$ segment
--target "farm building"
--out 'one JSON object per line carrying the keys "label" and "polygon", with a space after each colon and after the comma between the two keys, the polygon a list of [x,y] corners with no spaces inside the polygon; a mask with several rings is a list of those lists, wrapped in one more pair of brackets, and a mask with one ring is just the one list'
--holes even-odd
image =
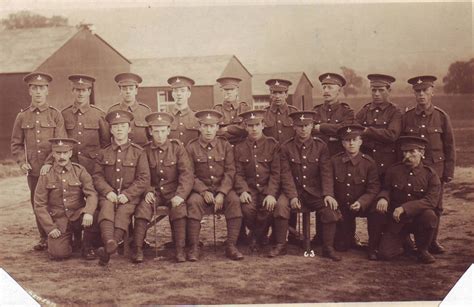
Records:
{"label": "farm building", "polygon": [[2,111],[0,126],[0,159],[9,156],[9,146],[12,127],[17,113],[28,106],[31,100],[26,86],[22,79],[26,75],[33,71],[41,71],[51,74],[54,79],[50,85],[48,100],[51,105],[61,109],[68,105],[72,102],[71,87],[67,76],[74,73],[82,73],[92,75],[97,79],[94,90],[95,104],[106,110],[117,98],[118,90],[113,78],[117,73],[130,71],[130,61],[113,48],[98,35],[93,33],[87,25],[77,27],[63,27],[27,29],[0,31],[0,81],[0,107]]}
{"label": "farm building", "polygon": [[254,74],[252,80],[252,86],[253,92],[252,92],[255,108],[262,108],[270,103],[269,87],[264,83],[270,79],[276,78],[288,80],[292,82],[292,84],[289,88],[288,92],[289,96],[287,102],[299,109],[306,110],[312,109],[313,105],[312,100],[312,92],[313,86],[307,75],[303,72],[284,72],[282,73],[260,74]]}
{"label": "farm building", "polygon": [[154,111],[162,109],[173,101],[171,94],[171,88],[167,82],[169,77],[177,75],[182,75],[190,78],[194,80],[195,84],[192,88],[192,93],[189,102],[191,109],[196,110],[211,108],[216,104],[221,103],[223,98],[219,85],[216,81],[219,77],[226,76],[234,76],[242,79],[240,86],[240,99],[252,104],[252,76],[242,63],[233,55],[218,55],[214,56],[188,57],[153,58],[143,59],[133,59],[132,64],[131,71],[140,75],[144,79],[139,89],[137,99],[141,102],[148,104]]}

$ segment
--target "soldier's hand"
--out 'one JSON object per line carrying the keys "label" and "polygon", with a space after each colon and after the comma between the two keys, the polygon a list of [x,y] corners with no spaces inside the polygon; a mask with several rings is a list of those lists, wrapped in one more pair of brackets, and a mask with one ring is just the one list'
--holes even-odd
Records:
{"label": "soldier's hand", "polygon": [[379,199],[376,206],[376,210],[381,213],[386,213],[388,209],[388,201],[384,198],[380,198],[382,199]]}
{"label": "soldier's hand", "polygon": [[111,191],[112,192],[109,192],[106,196],[107,199],[112,202],[115,203],[117,202],[117,194],[115,192]]}
{"label": "soldier's hand", "polygon": [[175,195],[177,196],[175,196],[170,200],[172,208],[175,208],[179,206],[184,203],[184,199],[179,196]]}
{"label": "soldier's hand", "polygon": [[220,193],[218,193],[215,198],[214,209],[215,213],[223,208],[224,200],[224,194]]}
{"label": "soldier's hand", "polygon": [[151,205],[155,203],[156,199],[155,194],[152,192],[148,192],[145,196],[145,202]]}
{"label": "soldier's hand", "polygon": [[393,215],[394,220],[398,223],[399,221],[400,223],[400,217],[403,212],[404,214],[404,210],[403,207],[398,207],[394,210]]}
{"label": "soldier's hand", "polygon": [[30,164],[28,163],[24,163],[20,165],[20,169],[21,168],[23,172],[27,173],[28,172],[31,170],[32,170],[32,168]]}
{"label": "soldier's hand", "polygon": [[240,202],[246,204],[250,204],[252,202],[252,198],[250,194],[251,193],[249,193],[245,191],[246,192],[241,193],[240,198]]}
{"label": "soldier's hand", "polygon": [[118,202],[122,204],[126,204],[129,200],[126,195],[122,194],[118,195],[117,198]]}
{"label": "soldier's hand", "polygon": [[57,229],[53,229],[48,235],[53,238],[55,239],[59,237],[60,237],[61,233],[61,231],[60,230],[56,228]]}
{"label": "soldier's hand", "polygon": [[201,193],[201,195],[204,199],[205,202],[209,205],[211,205],[215,203],[214,195],[209,191],[204,191],[206,192]]}
{"label": "soldier's hand", "polygon": [[82,226],[86,227],[90,227],[92,225],[93,221],[93,216],[91,214],[85,213],[83,216],[82,222]]}
{"label": "soldier's hand", "polygon": [[50,164],[45,164],[41,167],[40,171],[40,175],[43,176],[47,174],[51,168],[53,166]]}
{"label": "soldier's hand", "polygon": [[324,201],[325,205],[330,207],[333,210],[337,210],[338,206],[337,200],[333,198],[333,197],[328,195],[324,197]]}
{"label": "soldier's hand", "polygon": [[268,195],[264,198],[263,203],[263,207],[265,207],[268,211],[272,212],[274,209],[277,201],[274,196],[270,195]]}
{"label": "soldier's hand", "polygon": [[360,210],[361,206],[360,202],[358,201],[355,202],[350,206],[350,210],[358,212]]}
{"label": "soldier's hand", "polygon": [[295,197],[290,200],[290,205],[291,209],[298,210],[302,209],[301,208],[301,203],[299,199]]}

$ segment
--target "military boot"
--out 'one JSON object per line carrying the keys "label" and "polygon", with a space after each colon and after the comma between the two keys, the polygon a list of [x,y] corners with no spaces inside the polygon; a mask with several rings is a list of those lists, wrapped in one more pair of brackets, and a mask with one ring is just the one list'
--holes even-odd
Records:
{"label": "military boot", "polygon": [[175,245],[176,255],[175,253],[176,260],[178,263],[185,262],[186,258],[184,250],[185,245],[186,229],[186,220],[185,218],[181,218],[172,222],[172,230],[174,239],[176,243]]}
{"label": "military boot", "polygon": [[148,222],[147,220],[143,219],[136,219],[135,222],[134,232],[134,236],[135,252],[132,257],[132,262],[137,263],[142,263],[144,260],[143,249],[143,245],[144,239],[146,235],[146,229]]}
{"label": "military boot", "polygon": [[36,251],[42,251],[46,249],[47,249],[47,238],[45,237],[41,237],[37,244],[34,245],[33,248]]}
{"label": "military boot", "polygon": [[198,220],[192,219],[188,219],[187,222],[186,229],[187,227],[188,237],[188,241],[190,245],[187,257],[189,261],[193,262],[198,261],[199,257],[200,250],[199,249],[199,241],[200,225],[200,221]]}
{"label": "military boot", "polygon": [[437,238],[438,237],[439,225],[438,225],[435,230],[434,232],[433,239],[431,243],[429,248],[429,252],[433,254],[442,254],[446,252],[446,250],[439,242]]}
{"label": "military boot", "polygon": [[94,238],[95,233],[85,230],[84,233],[83,240],[82,253],[82,257],[87,260],[93,260],[97,258],[97,256],[94,251],[92,247],[92,243]]}
{"label": "military boot", "polygon": [[226,221],[227,225],[227,237],[225,253],[227,257],[233,260],[240,260],[244,258],[244,257],[241,252],[237,249],[236,245],[237,239],[240,229],[242,222],[242,218],[232,218],[234,219],[229,219]]}
{"label": "military boot", "polygon": [[280,218],[276,218],[274,221],[275,229],[274,227],[276,238],[276,244],[267,256],[271,258],[286,254],[287,252],[287,247],[286,240],[288,229],[288,220]]}
{"label": "military boot", "polygon": [[334,222],[332,223],[327,223],[323,224],[323,246],[322,253],[323,257],[329,258],[333,260],[334,261],[341,261],[342,259],[341,257],[337,255],[333,247],[334,243],[334,239],[336,230],[336,223]]}

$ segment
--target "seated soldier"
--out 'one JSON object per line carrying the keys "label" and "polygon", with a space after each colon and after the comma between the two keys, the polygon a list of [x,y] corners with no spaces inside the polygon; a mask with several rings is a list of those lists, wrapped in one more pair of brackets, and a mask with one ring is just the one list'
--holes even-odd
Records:
{"label": "seated soldier", "polygon": [[100,247],[97,251],[100,258],[99,265],[106,266],[110,259],[110,255],[116,252],[118,244],[123,238],[124,234],[127,230],[136,206],[141,200],[142,195],[150,185],[150,175],[147,157],[142,147],[130,142],[128,136],[131,129],[130,124],[133,119],[133,114],[127,111],[117,110],[107,113],[106,119],[110,126],[112,141],[110,145],[101,150],[97,159],[93,176],[94,185],[99,194],[99,223],[102,237],[105,247]]}
{"label": "seated soldier", "polygon": [[[263,116],[266,112],[262,110],[254,110],[238,114],[242,117],[245,128],[248,133],[247,139],[236,145],[234,149],[234,153],[236,166],[236,173],[234,187],[240,198],[241,206],[245,225],[250,229],[250,250],[255,251],[257,247],[257,243],[261,243],[266,236],[265,231],[270,223],[271,216],[275,206],[279,192],[280,174],[280,162],[278,142],[274,138],[263,135]],[[287,227],[280,236],[280,244],[285,246]],[[282,254],[284,249],[282,245]]]}
{"label": "seated soldier", "polygon": [[48,235],[48,251],[50,258],[58,260],[70,257],[72,253],[72,234],[84,231],[82,256],[89,261],[96,258],[92,248],[92,241],[98,229],[96,220],[97,216],[96,212],[98,200],[91,177],[84,167],[79,164],[70,161],[72,154],[73,145],[77,143],[75,139],[63,138],[53,138],[49,140],[52,144],[52,151],[53,161],[52,170],[45,174],[40,176],[35,192],[34,211],[41,225]]}
{"label": "seated soldier", "polygon": [[188,261],[197,261],[199,257],[199,242],[200,222],[204,214],[209,214],[223,211],[226,218],[227,228],[226,256],[233,260],[242,260],[243,256],[236,247],[236,242],[242,222],[242,215],[239,197],[232,188],[234,183],[235,167],[233,148],[225,138],[215,136],[219,128],[218,124],[222,118],[222,114],[214,110],[203,110],[195,114],[200,124],[200,137],[190,141],[186,147],[193,165],[195,176],[193,190],[187,202],[188,218],[187,223],[188,241],[190,245],[188,256]]}
{"label": "seated soldier", "polygon": [[[290,207],[295,210],[316,211],[316,214],[320,214],[323,225],[323,256],[339,262],[341,259],[335,252],[333,248],[337,222],[341,216],[333,190],[333,174],[327,146],[322,140],[311,136],[314,123],[314,111],[298,111],[290,114],[296,134],[293,138],[282,144],[280,152],[282,189],[285,197],[280,197],[277,203],[275,216],[287,220],[290,215]],[[288,197],[291,201],[288,206]]]}
{"label": "seated soldier", "polygon": [[331,159],[334,173],[334,193],[343,217],[337,224],[335,244],[336,251],[346,251],[351,247],[355,233],[355,223],[356,217],[368,217],[368,222],[369,244],[368,253],[369,260],[377,260],[376,252],[380,239],[380,228],[383,226],[377,222],[381,220],[372,216],[380,214],[376,212],[374,202],[375,198],[380,191],[380,185],[376,163],[372,158],[360,152],[360,148],[362,144],[361,134],[364,130],[363,126],[355,124],[353,125],[344,125],[337,130],[338,138],[342,139],[342,144],[344,151],[337,154]]}
{"label": "seated soldier", "polygon": [[391,216],[387,216],[388,222],[380,243],[379,254],[383,258],[389,260],[403,253],[403,240],[408,234],[413,233],[418,251],[418,259],[424,263],[434,263],[435,259],[428,250],[432,242],[437,225],[438,220],[435,210],[437,209],[441,184],[439,178],[434,169],[423,164],[422,160],[427,143],[426,139],[414,136],[401,136],[399,140],[400,148],[403,154],[402,162],[395,164],[387,170],[382,190],[377,197],[377,209],[382,212],[388,212]]}
{"label": "seated soldier", "polygon": [[163,112],[157,112],[147,115],[145,118],[149,126],[149,130],[153,140],[144,146],[150,166],[151,186],[146,193],[145,199],[138,205],[135,211],[135,224],[134,241],[136,245],[136,252],[133,259],[136,263],[143,262],[143,251],[142,249],[148,223],[151,219],[154,211],[154,206],[167,206],[169,209],[169,217],[176,250],[176,258],[177,262],[186,262],[184,250],[186,231],[186,221],[187,211],[185,202],[189,195],[193,186],[194,180],[194,175],[191,162],[185,148],[179,140],[168,138],[170,131],[170,126],[174,119],[171,114]]}

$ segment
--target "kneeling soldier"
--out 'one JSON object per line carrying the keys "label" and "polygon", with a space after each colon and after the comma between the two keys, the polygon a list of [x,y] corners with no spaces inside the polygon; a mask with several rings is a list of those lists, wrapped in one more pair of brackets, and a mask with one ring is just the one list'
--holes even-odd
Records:
{"label": "kneeling soldier", "polygon": [[[250,231],[251,241],[250,248],[253,252],[256,249],[257,243],[262,241],[264,233],[269,224],[269,220],[276,204],[276,197],[278,197],[280,178],[280,162],[278,142],[274,138],[265,136],[263,133],[264,126],[263,121],[265,111],[261,110],[254,110],[239,114],[243,119],[248,136],[246,140],[236,145],[234,150],[235,162],[236,163],[235,190],[240,196],[241,207],[244,218],[244,222]],[[286,231],[280,236],[282,248],[285,244],[287,227]]]}
{"label": "kneeling soldier", "polygon": [[224,137],[215,137],[222,117],[220,112],[213,110],[203,110],[195,114],[200,123],[200,137],[190,141],[186,147],[194,167],[195,175],[193,190],[187,202],[188,218],[187,225],[188,239],[190,246],[188,261],[197,261],[199,257],[199,240],[200,224],[203,214],[208,214],[224,210],[227,226],[226,256],[233,260],[241,260],[243,256],[235,246],[242,222],[242,213],[239,198],[232,188],[236,171],[232,146]]}
{"label": "kneeling soldier", "polygon": [[[296,134],[294,138],[290,139],[281,145],[281,177],[283,192],[290,200],[291,209],[302,209],[316,211],[316,214],[320,214],[323,225],[323,256],[336,261],[342,260],[335,252],[333,247],[336,228],[336,223],[341,217],[337,202],[334,198],[333,185],[333,174],[327,145],[320,139],[311,137],[314,121],[314,111],[301,111],[290,114]],[[290,209],[287,202],[280,197],[277,204],[277,216],[285,219],[289,219]]]}
{"label": "kneeling soldier", "polygon": [[92,240],[98,231],[97,225],[94,217],[98,201],[97,194],[90,175],[83,166],[70,161],[72,154],[73,145],[77,143],[75,139],[63,138],[53,138],[49,140],[52,144],[53,165],[51,171],[44,175],[40,176],[35,192],[34,205],[35,213],[41,225],[48,235],[48,252],[51,259],[61,259],[68,258],[72,253],[72,234],[79,232],[84,229],[82,256],[87,260],[96,259],[92,247]]}
{"label": "kneeling soldier", "polygon": [[425,263],[435,262],[435,258],[428,251],[435,233],[438,221],[435,211],[439,203],[440,180],[434,169],[423,164],[422,160],[428,140],[414,136],[403,136],[399,138],[400,148],[403,154],[403,161],[394,165],[387,171],[382,190],[378,196],[377,209],[390,212],[391,217],[380,242],[379,253],[383,258],[390,259],[403,253],[402,240],[408,233],[414,233],[419,260]]}
{"label": "kneeling soldier", "polygon": [[376,249],[379,243],[382,224],[377,216],[379,214],[372,205],[375,198],[380,191],[380,184],[376,162],[370,157],[360,152],[360,148],[362,144],[361,135],[365,128],[360,125],[345,125],[337,130],[338,137],[342,140],[342,144],[344,151],[337,154],[331,159],[334,173],[334,193],[343,217],[337,224],[335,246],[336,250],[341,251],[347,251],[351,246],[354,239],[355,231],[355,221],[356,217],[368,217],[369,246],[368,256],[370,260],[376,260]]}
{"label": "kneeling soldier", "polygon": [[176,258],[177,262],[182,262],[186,261],[184,250],[186,231],[186,220],[187,212],[185,202],[191,191],[194,181],[194,176],[191,163],[185,148],[179,140],[173,139],[168,139],[170,132],[170,126],[174,119],[171,114],[162,112],[148,114],[145,119],[150,127],[150,134],[152,135],[153,141],[145,145],[145,149],[150,166],[151,186],[146,194],[145,199],[137,207],[135,211],[135,226],[134,241],[136,245],[136,253],[133,260],[138,263],[143,261],[143,252],[142,248],[148,223],[151,219],[154,211],[154,206],[166,206],[170,208],[169,215],[171,227],[176,249]]}
{"label": "kneeling soldier", "polygon": [[99,194],[99,222],[102,238],[105,246],[98,249],[100,260],[99,265],[106,265],[109,261],[111,254],[115,253],[118,242],[122,240],[123,236],[129,225],[136,206],[140,201],[142,195],[149,186],[150,182],[150,174],[147,158],[143,148],[129,141],[128,136],[131,129],[130,124],[133,119],[133,114],[127,111],[118,110],[107,113],[106,119],[110,126],[112,137],[112,144],[101,150],[95,166],[93,177],[95,187]]}

